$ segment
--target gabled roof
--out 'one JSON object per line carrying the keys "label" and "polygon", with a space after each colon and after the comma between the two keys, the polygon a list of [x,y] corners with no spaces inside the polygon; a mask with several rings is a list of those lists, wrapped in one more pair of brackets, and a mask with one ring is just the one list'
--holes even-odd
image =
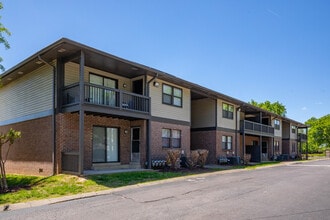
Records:
{"label": "gabled roof", "polygon": [[266,116],[270,116],[279,118],[285,121],[289,121],[300,127],[304,127],[305,125],[285,117],[280,116],[242,101],[199,85],[182,79],[175,76],[147,66],[127,60],[71,40],[66,38],[62,38],[34,54],[10,69],[2,74],[0,77],[2,84],[5,85],[34,70],[45,64],[39,60],[41,59],[49,63],[57,59],[62,59],[73,62],[79,63],[79,58],[82,51],[85,55],[85,65],[108,72],[113,72],[124,77],[133,78],[144,75],[157,76],[157,78],[183,86],[191,90],[191,95],[192,99],[207,98],[221,99],[240,107],[242,110],[250,112],[261,112]]}

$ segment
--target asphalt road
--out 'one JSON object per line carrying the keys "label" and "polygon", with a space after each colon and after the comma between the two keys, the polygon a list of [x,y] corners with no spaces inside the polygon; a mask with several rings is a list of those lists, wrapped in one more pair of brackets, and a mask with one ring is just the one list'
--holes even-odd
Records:
{"label": "asphalt road", "polygon": [[330,160],[324,160],[305,163],[299,163],[247,171],[237,171],[186,178],[158,184],[147,184],[115,191],[104,195],[30,208],[16,210],[4,212],[0,212],[0,219],[77,219],[81,220],[86,219],[187,219],[305,219],[330,219]]}

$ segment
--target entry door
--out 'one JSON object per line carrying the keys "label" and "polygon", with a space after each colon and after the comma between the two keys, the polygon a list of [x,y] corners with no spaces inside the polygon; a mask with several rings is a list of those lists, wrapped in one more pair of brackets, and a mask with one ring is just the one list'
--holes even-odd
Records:
{"label": "entry door", "polygon": [[131,161],[134,162],[140,162],[140,128],[138,127],[133,127],[135,128],[131,128]]}
{"label": "entry door", "polygon": [[114,128],[100,127],[95,126],[94,128],[93,126],[93,162],[96,163],[114,162],[118,162],[119,160],[119,155],[118,128]]}
{"label": "entry door", "polygon": [[133,81],[132,85],[133,89],[132,87],[133,94],[134,93],[138,94],[143,95],[143,79],[139,79],[141,80],[137,80]]}

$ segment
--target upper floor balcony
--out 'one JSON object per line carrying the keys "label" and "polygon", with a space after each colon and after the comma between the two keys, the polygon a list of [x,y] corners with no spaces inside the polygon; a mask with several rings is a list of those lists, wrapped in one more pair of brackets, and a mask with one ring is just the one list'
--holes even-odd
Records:
{"label": "upper floor balcony", "polygon": [[[89,83],[84,83],[84,93],[82,99],[81,98],[79,83],[76,83],[65,87],[62,92],[62,110],[69,112],[79,110],[79,106],[80,104],[84,105],[85,110],[88,111],[101,113],[115,115],[131,117],[147,118],[150,114],[150,97],[145,96],[121,90],[93,84]],[[82,104],[79,100],[83,100]]]}
{"label": "upper floor balcony", "polygon": [[298,141],[303,142],[307,142],[307,135],[302,133],[298,133]]}
{"label": "upper floor balcony", "polygon": [[258,135],[266,136],[270,137],[274,137],[274,127],[266,125],[259,123],[254,122],[245,120],[241,120],[240,127],[241,132],[243,132],[247,134]]}

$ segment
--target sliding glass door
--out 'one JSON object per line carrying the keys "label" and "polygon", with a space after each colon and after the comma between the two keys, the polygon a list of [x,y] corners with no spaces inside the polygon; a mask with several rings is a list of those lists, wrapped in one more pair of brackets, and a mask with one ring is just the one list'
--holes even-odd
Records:
{"label": "sliding glass door", "polygon": [[113,79],[93,74],[90,74],[90,83],[95,85],[102,86],[100,87],[91,87],[90,90],[90,94],[91,102],[98,104],[105,105],[116,106],[116,92],[111,89],[116,89],[117,87],[117,81]]}
{"label": "sliding glass door", "polygon": [[93,128],[93,163],[112,162],[118,162],[119,160],[119,140],[118,142],[119,137],[118,128],[101,127],[95,126]]}

